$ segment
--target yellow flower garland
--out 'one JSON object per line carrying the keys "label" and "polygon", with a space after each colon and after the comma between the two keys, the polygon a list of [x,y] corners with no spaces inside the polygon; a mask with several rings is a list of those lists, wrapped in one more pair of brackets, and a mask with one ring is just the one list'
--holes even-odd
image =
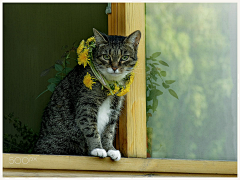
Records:
{"label": "yellow flower garland", "polygon": [[89,45],[89,43],[94,42],[96,41],[94,37],[91,37],[87,39],[86,44],[88,47]]}
{"label": "yellow flower garland", "polygon": [[95,42],[95,38],[93,37],[91,37],[87,39],[86,44],[84,40],[82,40],[78,48],[77,49],[78,59],[78,63],[79,65],[83,64],[85,69],[85,65],[86,67],[88,63],[89,65],[89,50],[90,50],[89,46],[91,42]]}
{"label": "yellow flower garland", "polygon": [[[118,96],[122,96],[129,92],[130,90],[130,86],[133,82],[134,78],[134,72],[131,72],[129,76],[129,80],[127,80],[125,87],[126,88],[122,87],[124,86],[120,87],[116,84],[118,83],[114,83],[114,90],[112,92]],[[108,95],[111,95],[111,93],[108,93]]]}
{"label": "yellow flower garland", "polygon": [[128,81],[126,85],[126,88],[121,90],[121,92],[116,95],[118,96],[122,96],[129,92],[130,90],[130,86],[133,82],[134,78],[134,73],[133,71],[130,75],[130,79]]}
{"label": "yellow flower garland", "polygon": [[[95,46],[95,41],[96,41],[94,37],[91,37],[87,39],[86,44],[84,40],[82,40],[78,48],[77,47],[78,63],[79,65],[83,65],[85,69],[88,63],[98,80],[102,83],[103,86],[107,88],[110,92],[109,91],[108,95],[113,95],[122,96],[126,94],[126,93],[130,91],[130,86],[132,83],[134,79],[134,73],[132,72],[128,75],[127,76],[127,81],[125,87],[121,85],[117,85],[119,84],[115,81],[114,84],[109,84],[106,80],[94,67],[94,66],[91,61],[92,59],[92,50]],[[87,75],[85,75],[83,82],[86,87],[92,90],[92,87],[95,82],[92,80],[97,79],[93,77],[87,72]],[[137,63],[135,66],[136,67]]]}
{"label": "yellow flower garland", "polygon": [[79,55],[82,51],[85,46],[85,42],[86,41],[82,40],[78,48],[77,49],[77,54]]}
{"label": "yellow flower garland", "polygon": [[93,78],[94,79],[96,78],[92,77],[91,76],[87,71],[87,74],[84,78],[83,82],[85,85],[87,87],[92,90],[92,85],[97,82],[93,82]]}
{"label": "yellow flower garland", "polygon": [[88,56],[88,51],[90,50],[87,49],[85,49],[79,54],[78,59],[78,63],[79,65],[83,64],[84,65],[84,69],[85,67],[89,62],[87,61],[89,61]]}

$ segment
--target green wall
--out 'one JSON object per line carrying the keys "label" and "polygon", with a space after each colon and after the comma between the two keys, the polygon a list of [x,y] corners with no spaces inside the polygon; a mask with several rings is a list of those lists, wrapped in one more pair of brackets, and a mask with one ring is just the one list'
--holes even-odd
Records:
{"label": "green wall", "polygon": [[[40,129],[41,118],[43,111],[49,100],[52,93],[48,92],[36,99],[39,94],[44,91],[49,83],[47,81],[55,73],[53,69],[48,75],[41,77],[40,75],[42,71],[55,64],[57,60],[61,59],[61,55],[65,52],[62,46],[68,45],[69,49],[76,40],[78,44],[82,40],[94,35],[91,29],[95,28],[102,32],[107,33],[107,16],[104,11],[108,3],[52,3],[16,3],[4,3],[3,6],[3,114],[6,115],[12,112],[23,122],[27,124],[34,130],[38,132]],[[13,131],[12,126],[8,122],[4,122],[4,133],[8,133]]]}

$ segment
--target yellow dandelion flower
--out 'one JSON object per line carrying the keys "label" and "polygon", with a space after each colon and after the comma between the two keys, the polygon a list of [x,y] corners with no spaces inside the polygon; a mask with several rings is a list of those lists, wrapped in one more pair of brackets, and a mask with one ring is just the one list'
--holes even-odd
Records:
{"label": "yellow dandelion flower", "polygon": [[91,37],[87,39],[86,44],[88,46],[90,42],[94,41],[95,43],[95,38],[93,37]]}
{"label": "yellow dandelion flower", "polygon": [[78,48],[77,49],[77,54],[79,55],[82,51],[85,45],[83,44],[85,44],[84,40],[82,40]]}
{"label": "yellow dandelion flower", "polygon": [[[115,83],[114,86],[114,90],[111,92],[114,94],[116,94],[119,90],[120,89],[118,85]],[[112,94],[110,93],[109,91],[108,96]]]}
{"label": "yellow dandelion flower", "polygon": [[138,64],[138,60],[134,66],[134,68],[136,68]]}
{"label": "yellow dandelion flower", "polygon": [[114,86],[115,88],[113,92],[114,94],[118,92],[120,88],[119,87],[115,82]]}
{"label": "yellow dandelion flower", "polygon": [[83,84],[84,83],[86,87],[92,90],[92,85],[95,83],[97,83],[92,80],[96,78],[91,77],[91,76],[87,71],[87,76],[86,74],[83,80]]}
{"label": "yellow dandelion flower", "polygon": [[134,77],[135,75],[133,71],[130,76],[130,78],[128,82],[128,85],[131,85],[133,83]]}
{"label": "yellow dandelion flower", "polygon": [[122,91],[118,93],[117,96],[123,96],[129,92],[130,90],[130,86],[127,85],[125,89],[124,88],[121,90]]}
{"label": "yellow dandelion flower", "polygon": [[84,69],[85,67],[89,62],[88,56],[88,52],[89,50],[88,49],[84,49],[83,52],[80,53],[78,59],[78,63],[79,65],[83,64],[84,65]]}

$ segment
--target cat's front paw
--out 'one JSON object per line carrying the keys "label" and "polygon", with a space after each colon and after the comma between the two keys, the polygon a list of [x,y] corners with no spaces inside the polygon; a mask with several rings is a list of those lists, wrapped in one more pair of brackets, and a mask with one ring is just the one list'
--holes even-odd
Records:
{"label": "cat's front paw", "polygon": [[119,161],[121,158],[121,154],[119,150],[109,150],[107,153],[107,154],[111,159],[115,161]]}
{"label": "cat's front paw", "polygon": [[107,152],[103,149],[97,148],[95,150],[94,148],[91,152],[92,157],[93,156],[97,156],[103,158],[105,158],[107,156]]}

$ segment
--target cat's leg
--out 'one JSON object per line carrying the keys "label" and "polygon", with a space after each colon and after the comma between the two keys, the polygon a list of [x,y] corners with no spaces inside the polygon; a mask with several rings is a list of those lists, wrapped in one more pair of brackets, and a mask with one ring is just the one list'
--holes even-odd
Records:
{"label": "cat's leg", "polygon": [[109,122],[105,128],[103,133],[101,135],[101,139],[103,147],[107,152],[107,155],[112,158],[111,159],[115,161],[119,161],[121,159],[121,155],[120,151],[115,149],[113,145],[113,141],[115,136],[115,130],[117,122],[118,121],[122,106],[122,105],[124,101],[124,97],[121,96],[121,97],[115,95],[113,98],[111,105],[111,109],[112,109]]}
{"label": "cat's leg", "polygon": [[102,143],[103,147],[107,152],[107,157],[108,155],[111,159],[115,161],[119,161],[121,159],[121,155],[120,151],[115,149],[113,145],[113,141],[115,136],[115,130],[116,122],[114,123],[109,123],[106,127],[104,131],[101,136]]}
{"label": "cat's leg", "polygon": [[86,104],[82,106],[77,109],[76,121],[77,125],[80,129],[84,136],[88,147],[88,154],[94,156],[102,157],[103,158],[107,156],[107,152],[103,149],[100,136],[97,129],[97,105],[93,103],[98,102],[95,100],[91,100],[90,98],[88,102],[92,102],[91,104]]}

